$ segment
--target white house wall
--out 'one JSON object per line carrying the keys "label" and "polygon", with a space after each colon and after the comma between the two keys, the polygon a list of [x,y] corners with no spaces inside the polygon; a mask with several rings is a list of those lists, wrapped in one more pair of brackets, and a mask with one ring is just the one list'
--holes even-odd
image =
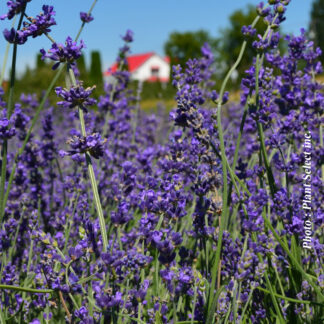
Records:
{"label": "white house wall", "polygon": [[144,81],[148,79],[152,76],[151,69],[153,67],[159,67],[159,72],[158,77],[164,79],[169,79],[170,73],[170,67],[169,63],[165,62],[161,57],[157,55],[153,55],[140,66],[137,70],[132,73],[132,79],[142,81]]}

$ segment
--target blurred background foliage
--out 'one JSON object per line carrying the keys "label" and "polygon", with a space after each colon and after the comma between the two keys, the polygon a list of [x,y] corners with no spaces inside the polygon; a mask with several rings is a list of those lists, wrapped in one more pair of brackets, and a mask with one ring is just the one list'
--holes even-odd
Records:
{"label": "blurred background foliage", "polygon": [[[243,25],[250,25],[256,16],[255,7],[251,6],[247,6],[244,10],[237,10],[232,13],[229,18],[229,27],[221,30],[217,38],[211,36],[207,31],[203,30],[183,32],[174,32],[170,34],[168,39],[164,45],[164,54],[170,57],[171,66],[178,64],[185,68],[185,62],[190,58],[199,57],[201,54],[201,48],[207,41],[213,50],[215,57],[215,66],[216,72],[214,76],[214,81],[216,81],[216,91],[228,69],[234,62],[239,54],[242,43],[242,36],[241,29]],[[47,61],[42,61],[40,54],[36,58],[35,68],[26,67],[25,71],[18,77],[15,95],[16,99],[23,93],[27,94],[34,93],[41,99],[43,89],[47,88],[49,80],[53,78],[55,71],[51,70],[52,63]],[[145,108],[150,106],[155,107],[157,102],[163,101],[169,110],[173,105],[172,100],[175,95],[175,90],[171,83],[163,84],[159,82],[145,82],[139,87],[138,81],[133,81],[131,86],[137,94],[140,88],[140,95],[142,102],[142,106]],[[95,84],[97,87],[93,95],[98,98],[103,92],[103,66],[99,50],[90,52],[90,61],[87,65],[83,55],[77,62],[80,73],[80,80],[83,80],[85,86],[91,86]],[[324,50],[324,0],[313,0],[309,30],[309,37],[314,40],[315,44]],[[255,52],[251,45],[252,44],[248,44],[244,57],[236,73],[236,77],[230,81],[229,88],[233,93],[234,98],[239,85],[239,81],[244,74],[244,71],[251,65]],[[261,22],[256,25],[257,33],[263,34],[266,28]],[[57,98],[54,92],[49,98],[49,102],[56,102]],[[57,85],[64,85],[64,75],[58,80]],[[279,51],[286,51],[280,42]],[[324,56],[322,53],[321,59],[324,64]]]}
{"label": "blurred background foliage", "polygon": [[321,48],[322,50],[322,54],[320,58],[320,59],[323,65],[324,63],[324,0],[315,0],[313,3],[311,12],[311,16],[309,28],[309,34],[310,38],[314,41],[315,45]]}

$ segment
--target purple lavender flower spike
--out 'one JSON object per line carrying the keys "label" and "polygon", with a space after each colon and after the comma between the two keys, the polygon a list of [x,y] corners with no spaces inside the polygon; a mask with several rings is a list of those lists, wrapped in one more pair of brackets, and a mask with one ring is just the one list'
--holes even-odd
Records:
{"label": "purple lavender flower spike", "polygon": [[42,9],[43,11],[42,13],[36,16],[36,18],[30,17],[28,17],[29,22],[24,22],[24,26],[23,30],[28,36],[32,36],[34,38],[43,34],[50,32],[51,30],[49,27],[56,25],[56,20],[52,17],[56,14],[55,13],[53,6],[43,5]]}
{"label": "purple lavender flower spike", "polygon": [[260,34],[256,36],[258,37],[259,41],[253,41],[252,46],[259,52],[263,52],[269,47],[269,43],[267,39],[262,40],[264,39],[262,37]]}
{"label": "purple lavender flower spike", "polygon": [[254,28],[250,25],[248,26],[243,26],[241,30],[243,35],[246,37],[253,37],[256,33],[256,29]]}
{"label": "purple lavender flower spike", "polygon": [[7,18],[9,20],[11,20],[15,15],[19,14],[27,3],[31,1],[32,0],[17,0],[13,1],[8,1],[7,4],[9,10],[7,14],[0,16],[0,20],[3,20]]}
{"label": "purple lavender flower spike", "polygon": [[271,11],[271,8],[270,7],[264,8],[265,7],[263,2],[260,2],[258,5],[256,11],[257,9],[257,14],[262,17],[264,17],[268,16]]}
{"label": "purple lavender flower spike", "polygon": [[85,12],[80,12],[80,18],[82,22],[87,23],[88,23],[94,20],[94,18],[91,14],[91,13],[89,14]]}
{"label": "purple lavender flower spike", "polygon": [[53,17],[55,13],[52,6],[44,5],[42,8],[44,12],[34,18],[32,17],[28,17],[29,22],[24,22],[22,30],[16,30],[13,28],[10,30],[5,29],[3,32],[5,39],[10,43],[16,43],[20,45],[25,43],[28,37],[32,36],[34,38],[43,34],[51,31],[50,27],[57,24]]}
{"label": "purple lavender flower spike", "polygon": [[15,43],[19,45],[20,45],[24,44],[27,40],[28,36],[28,33],[26,33],[23,31],[19,30],[17,31],[13,28],[9,29],[11,30],[5,29],[4,28],[3,34],[6,40],[10,43]]}
{"label": "purple lavender flower spike", "polygon": [[15,127],[11,124],[13,124],[13,121],[14,115],[12,115],[9,121],[6,116],[6,109],[3,109],[1,113],[2,115],[0,118],[0,138],[1,140],[5,139],[9,139],[15,136],[16,132]]}
{"label": "purple lavender flower spike", "polygon": [[122,39],[126,42],[129,43],[133,41],[133,38],[134,32],[130,30],[127,30],[125,35],[123,37],[122,35]]}
{"label": "purple lavender flower spike", "polygon": [[57,69],[60,63],[65,62],[72,64],[82,55],[82,49],[86,47],[84,43],[81,39],[79,46],[77,43],[73,41],[71,37],[67,37],[65,44],[65,45],[55,43],[51,45],[53,46],[48,50],[48,54],[44,49],[39,50],[42,55],[42,59],[48,58],[54,61],[58,62],[54,64],[52,68],[53,70]]}
{"label": "purple lavender flower spike", "polygon": [[66,152],[64,151],[60,151],[60,155],[63,156],[68,155],[72,156],[88,152],[92,156],[96,159],[98,159],[104,155],[104,149],[103,145],[107,142],[100,137],[102,136],[98,133],[93,133],[95,134],[87,135],[86,137],[78,136],[74,136],[73,138],[69,139],[67,143],[70,145],[71,148],[72,149]]}
{"label": "purple lavender flower spike", "polygon": [[82,85],[80,84],[78,85],[69,89],[70,90],[60,87],[56,87],[55,91],[57,95],[63,98],[64,100],[57,103],[57,105],[67,108],[71,109],[78,106],[82,109],[87,112],[87,108],[85,107],[94,105],[97,102],[96,99],[90,98],[91,93],[92,93],[95,88],[95,86],[84,89]]}

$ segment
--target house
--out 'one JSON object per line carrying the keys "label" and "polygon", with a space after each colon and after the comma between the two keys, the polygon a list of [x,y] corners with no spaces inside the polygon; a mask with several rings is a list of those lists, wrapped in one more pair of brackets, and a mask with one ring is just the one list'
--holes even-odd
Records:
{"label": "house", "polygon": [[[152,51],[148,53],[133,55],[127,57],[128,68],[131,75],[131,80],[137,80],[141,82],[147,81],[152,82],[161,81],[159,82],[165,83],[169,81],[170,75],[170,61],[168,57],[163,58]],[[111,74],[117,70],[117,63],[114,63],[104,74],[106,81],[111,75]]]}

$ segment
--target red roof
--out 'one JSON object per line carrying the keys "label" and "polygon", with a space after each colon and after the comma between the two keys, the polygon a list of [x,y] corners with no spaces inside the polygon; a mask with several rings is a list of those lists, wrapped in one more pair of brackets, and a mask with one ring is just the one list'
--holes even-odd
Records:
{"label": "red roof", "polygon": [[[133,72],[142,65],[143,65],[145,61],[146,61],[156,53],[153,52],[150,52],[142,54],[128,56],[127,59],[128,66],[129,70],[129,72]],[[108,76],[112,73],[116,72],[117,68],[117,63],[114,63],[109,69],[109,70],[104,72],[104,75]],[[165,56],[164,60],[169,63],[169,58]]]}
{"label": "red roof", "polygon": [[164,58],[164,62],[165,61],[168,63],[170,63],[170,57],[169,56],[165,56]]}
{"label": "red roof", "polygon": [[[133,72],[140,66],[148,59],[155,54],[152,52],[148,52],[150,53],[147,53],[135,55],[128,56],[127,59],[128,67],[130,72]],[[112,73],[116,72],[117,68],[117,63],[114,63],[110,68],[109,70],[105,72],[105,75],[109,75]]]}

